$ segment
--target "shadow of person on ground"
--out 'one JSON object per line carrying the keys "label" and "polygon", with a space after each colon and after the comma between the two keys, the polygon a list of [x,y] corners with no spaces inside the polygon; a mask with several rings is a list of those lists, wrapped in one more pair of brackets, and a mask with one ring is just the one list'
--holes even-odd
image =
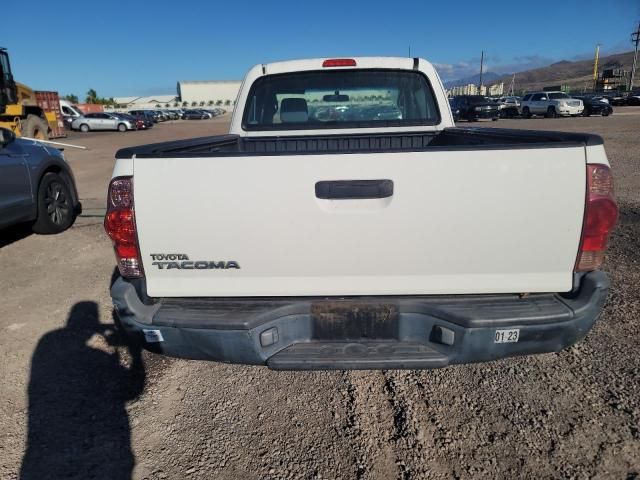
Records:
{"label": "shadow of person on ground", "polygon": [[[28,396],[29,403],[27,444],[21,470],[21,479],[130,479],[135,461],[131,447],[129,421],[125,404],[139,397],[145,386],[145,373],[140,348],[124,346],[123,338],[109,325],[100,324],[97,303],[87,301],[78,303],[72,307],[65,327],[48,333],[40,339],[32,358]],[[96,334],[103,336],[116,351],[112,353],[89,346],[88,341]],[[122,354],[128,356],[128,367],[123,365]]]}

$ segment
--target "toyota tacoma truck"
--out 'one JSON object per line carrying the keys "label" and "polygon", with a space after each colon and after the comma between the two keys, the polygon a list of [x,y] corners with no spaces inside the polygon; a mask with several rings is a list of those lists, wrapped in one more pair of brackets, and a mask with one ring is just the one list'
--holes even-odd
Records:
{"label": "toyota tacoma truck", "polygon": [[608,276],[599,269],[618,214],[607,157],[600,137],[586,134],[483,128],[456,128],[442,83],[432,65],[421,58],[362,57],[301,60],[257,65],[248,72],[240,89],[228,134],[119,149],[109,189],[105,228],[113,242],[119,272],[110,289],[115,311],[128,337],[153,351],[177,357],[269,366],[274,369],[343,369],[430,368],[560,350],[585,337],[603,309],[609,286]]}

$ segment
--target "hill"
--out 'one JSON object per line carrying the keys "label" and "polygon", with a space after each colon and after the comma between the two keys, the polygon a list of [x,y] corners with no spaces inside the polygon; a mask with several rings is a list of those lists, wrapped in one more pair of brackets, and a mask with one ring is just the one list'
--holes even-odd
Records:
{"label": "hill", "polygon": [[[524,90],[529,91],[541,89],[546,86],[561,85],[568,85],[574,89],[591,88],[593,79],[593,59],[577,61],[562,61],[543,67],[515,73],[515,90],[520,91]],[[613,68],[622,68],[626,70],[631,70],[633,62],[633,52],[625,52],[600,58],[598,70]],[[504,82],[506,90],[511,83],[512,73],[500,77],[494,83]]]}
{"label": "hill", "polygon": [[[479,73],[467,77],[455,80],[444,82],[444,86],[448,89],[457,86],[464,86],[469,84],[473,84],[477,85],[479,82]],[[497,83],[495,81],[504,75],[498,73],[490,72],[483,72],[483,83],[484,85]]]}

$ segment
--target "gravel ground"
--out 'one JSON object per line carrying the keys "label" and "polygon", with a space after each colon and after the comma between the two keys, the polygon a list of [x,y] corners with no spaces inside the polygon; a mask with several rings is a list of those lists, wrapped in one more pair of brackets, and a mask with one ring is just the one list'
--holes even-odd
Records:
{"label": "gravel ground", "polygon": [[339,372],[276,372],[263,368],[171,359],[128,349],[114,331],[108,287],[113,270],[113,254],[101,226],[106,188],[117,147],[226,131],[228,118],[197,122],[170,122],[147,132],[74,134],[67,141],[90,146],[88,151],[67,150],[86,211],[74,227],[60,236],[31,236],[23,229],[13,229],[0,235],[0,332],[0,478],[253,479],[592,478],[637,479],[640,472],[640,367],[638,335],[640,303],[640,190],[639,146],[640,108],[627,107],[609,118],[539,119],[480,122],[475,126],[586,131],[602,134],[613,169],[621,211],[619,227],[613,237],[606,268],[614,284],[603,316],[583,342],[563,352],[429,371]]}

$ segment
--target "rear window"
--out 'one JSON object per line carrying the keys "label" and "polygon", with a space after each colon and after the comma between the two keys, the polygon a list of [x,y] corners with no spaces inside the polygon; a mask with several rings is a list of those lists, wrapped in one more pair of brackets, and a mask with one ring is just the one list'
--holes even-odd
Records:
{"label": "rear window", "polygon": [[336,70],[301,72],[267,76],[257,79],[250,89],[243,117],[243,129],[248,130],[280,130],[423,125],[434,125],[440,123],[440,116],[431,86],[425,76],[417,71],[379,70],[364,70]]}

